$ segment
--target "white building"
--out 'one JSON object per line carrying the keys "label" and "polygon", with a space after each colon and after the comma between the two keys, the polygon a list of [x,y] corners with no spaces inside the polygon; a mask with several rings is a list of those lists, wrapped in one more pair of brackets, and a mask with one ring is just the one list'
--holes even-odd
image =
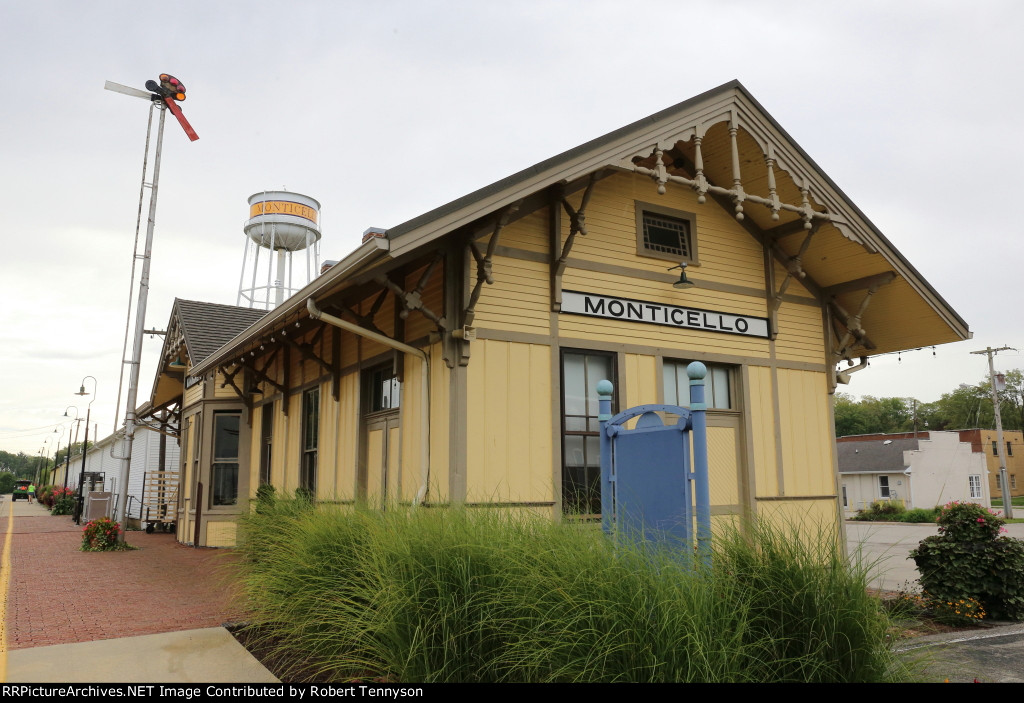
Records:
{"label": "white building", "polygon": [[[152,477],[158,472],[171,472],[176,479],[180,453],[177,439],[140,425],[136,430],[132,448],[132,459],[130,463],[127,511],[129,518],[144,520],[157,515],[146,515],[143,507],[146,500],[144,486],[148,477],[152,485]],[[85,471],[89,474],[102,473],[102,486],[96,485],[93,490],[111,492],[113,498],[111,505],[116,507],[120,486],[121,454],[124,444],[119,433],[105,437],[92,445],[86,457]],[[77,491],[82,468],[82,457],[79,453],[71,458],[66,486]],[[64,485],[64,466],[58,469],[56,477],[59,484]],[[177,497],[169,494],[161,497],[176,508]],[[88,493],[88,485],[84,491]]]}
{"label": "white building", "polygon": [[928,438],[876,435],[866,438],[850,437],[837,439],[838,464],[844,513],[848,518],[877,500],[901,500],[907,508],[932,508],[956,500],[975,502],[988,507],[990,503],[988,474],[984,454],[973,452],[970,442],[960,442],[959,433],[931,431]]}

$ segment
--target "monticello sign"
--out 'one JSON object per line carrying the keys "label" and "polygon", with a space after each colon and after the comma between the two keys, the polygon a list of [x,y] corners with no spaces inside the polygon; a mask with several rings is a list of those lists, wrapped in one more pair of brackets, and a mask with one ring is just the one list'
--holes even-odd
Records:
{"label": "monticello sign", "polygon": [[676,306],[604,295],[563,290],[561,312],[566,313],[683,328],[764,338],[770,337],[767,318],[738,315],[722,312]]}

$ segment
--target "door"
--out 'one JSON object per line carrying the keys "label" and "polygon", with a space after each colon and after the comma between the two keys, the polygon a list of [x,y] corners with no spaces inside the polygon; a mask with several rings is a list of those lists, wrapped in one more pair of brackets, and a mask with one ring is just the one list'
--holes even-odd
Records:
{"label": "door", "polygon": [[397,500],[401,494],[400,407],[401,390],[399,381],[391,364],[364,372],[362,381],[363,399],[362,435],[363,460],[359,477],[358,493],[360,498],[374,507],[384,507],[389,503]]}

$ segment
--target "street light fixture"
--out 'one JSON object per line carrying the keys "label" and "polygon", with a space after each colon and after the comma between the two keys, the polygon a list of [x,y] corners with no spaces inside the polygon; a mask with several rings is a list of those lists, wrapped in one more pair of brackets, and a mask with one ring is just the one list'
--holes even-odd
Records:
{"label": "street light fixture", "polygon": [[83,396],[90,395],[85,389],[85,379],[92,379],[94,383],[92,395],[87,407],[86,428],[84,441],[82,451],[82,465],[80,471],[79,479],[77,504],[75,510],[75,524],[81,524],[81,520],[83,493],[83,488],[88,448],[89,422],[91,414],[91,406],[95,399],[98,383],[94,376],[85,376],[82,381],[79,392],[75,395]]}

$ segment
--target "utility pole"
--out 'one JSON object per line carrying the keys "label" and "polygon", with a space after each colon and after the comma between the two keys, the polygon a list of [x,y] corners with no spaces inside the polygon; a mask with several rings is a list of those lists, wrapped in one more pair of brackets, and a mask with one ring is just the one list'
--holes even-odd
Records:
{"label": "utility pole", "polygon": [[984,350],[974,351],[970,354],[985,354],[988,359],[992,400],[993,401],[997,435],[997,449],[1000,465],[999,480],[1003,503],[1004,517],[1008,519],[1013,517],[1012,499],[1007,478],[1005,447],[999,400],[997,391],[993,357],[1000,351],[1011,350],[1017,351],[1016,349],[1005,346],[997,349],[989,347]]}

